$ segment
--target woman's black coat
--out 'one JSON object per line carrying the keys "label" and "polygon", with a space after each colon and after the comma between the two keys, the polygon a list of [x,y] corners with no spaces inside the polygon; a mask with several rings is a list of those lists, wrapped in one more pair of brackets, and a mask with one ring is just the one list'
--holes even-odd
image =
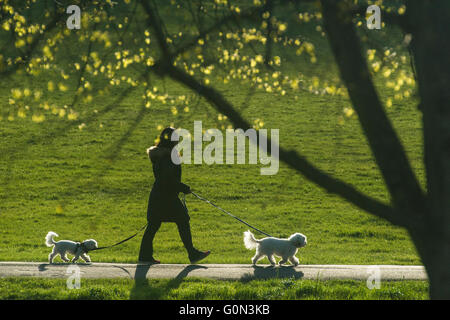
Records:
{"label": "woman's black coat", "polygon": [[189,220],[189,216],[186,208],[180,200],[178,196],[180,192],[188,193],[190,189],[186,184],[181,183],[181,165],[174,164],[171,158],[171,149],[163,147],[152,147],[148,150],[148,154],[153,166],[153,170],[155,181],[149,197],[147,216],[149,223],[153,221],[168,222],[180,222],[184,220]]}

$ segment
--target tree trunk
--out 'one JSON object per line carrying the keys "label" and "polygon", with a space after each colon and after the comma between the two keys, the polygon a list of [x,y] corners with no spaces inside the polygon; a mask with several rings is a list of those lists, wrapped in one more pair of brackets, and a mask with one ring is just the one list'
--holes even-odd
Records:
{"label": "tree trunk", "polygon": [[[450,300],[450,242],[447,237],[446,242],[443,244],[437,239],[436,243],[430,245],[430,250],[435,250],[436,251],[431,260],[426,267],[429,279],[430,290],[429,290],[431,299],[443,299]],[[439,249],[436,250],[436,245]]]}
{"label": "tree trunk", "polygon": [[438,0],[434,1],[409,1],[407,14],[412,35],[412,47],[417,73],[421,109],[423,113],[424,151],[424,160],[427,178],[427,205],[428,209],[424,214],[425,229],[414,239],[428,273],[430,284],[430,298],[435,299],[450,299],[450,92],[449,88],[450,82],[450,27],[448,21],[450,14],[450,2],[446,0]]}
{"label": "tree trunk", "polygon": [[[450,233],[445,234],[446,226],[438,226],[430,224],[422,227],[420,234],[416,229],[414,232],[410,232],[411,237],[416,247],[424,265],[429,279],[429,293],[431,299],[450,299]],[[434,230],[434,232],[429,231]]]}

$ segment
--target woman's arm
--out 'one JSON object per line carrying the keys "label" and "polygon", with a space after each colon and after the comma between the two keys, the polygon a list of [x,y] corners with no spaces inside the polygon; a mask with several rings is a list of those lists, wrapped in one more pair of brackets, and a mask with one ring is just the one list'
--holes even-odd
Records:
{"label": "woman's arm", "polygon": [[190,193],[190,187],[180,181],[181,173],[181,167],[177,166],[172,162],[171,153],[170,149],[166,148],[156,147],[152,147],[147,150],[150,159],[154,167],[155,179],[157,179],[160,186],[164,193],[177,193],[182,192],[186,194]]}
{"label": "woman's arm", "polygon": [[162,187],[165,192],[170,192],[177,193],[182,192],[188,195],[191,191],[189,186],[181,182],[174,166],[166,161],[161,161],[159,168],[160,170],[160,182]]}
{"label": "woman's arm", "polygon": [[180,182],[181,187],[180,192],[184,192],[182,193],[187,194],[191,193],[191,191],[190,186],[189,186],[185,184]]}

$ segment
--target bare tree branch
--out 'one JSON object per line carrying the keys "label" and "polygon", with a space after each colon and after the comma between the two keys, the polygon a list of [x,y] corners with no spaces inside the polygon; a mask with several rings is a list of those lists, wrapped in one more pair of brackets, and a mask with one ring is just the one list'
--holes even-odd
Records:
{"label": "bare tree branch", "polygon": [[273,1],[271,0],[267,0],[265,7],[265,8],[269,14],[269,16],[267,20],[267,24],[266,43],[266,48],[264,60],[264,63],[268,66],[272,55],[273,35],[273,26],[272,22],[273,6]]}
{"label": "bare tree branch", "polygon": [[[239,13],[232,13],[215,22],[215,23],[208,27],[200,31],[198,35],[190,41],[177,48],[169,54],[170,60],[172,60],[179,55],[183,53],[197,45],[200,39],[205,39],[206,36],[219,29],[231,21],[236,21],[241,18],[242,20],[255,18],[260,16],[262,9],[258,7],[251,7]],[[141,1],[142,5],[148,14],[150,9],[150,5],[145,1]],[[162,34],[164,35],[162,28],[161,30]],[[158,61],[162,63],[162,60]],[[150,13],[153,15],[155,13]],[[156,40],[160,41],[159,39]]]}
{"label": "bare tree branch", "polygon": [[[335,178],[332,177],[319,169],[306,160],[306,158],[293,151],[283,149],[280,145],[279,150],[280,160],[284,162],[294,169],[303,174],[306,178],[322,187],[328,192],[339,195],[353,204],[366,211],[388,220],[394,224],[400,225],[400,220],[397,220],[392,208],[391,207],[361,193],[352,186]],[[217,111],[227,116],[235,126],[244,130],[251,128],[251,126],[233,107],[221,94],[214,89],[203,85],[194,78],[183,71],[175,67],[171,67],[166,70],[168,76],[177,81],[183,84],[201,95],[206,99],[215,107]],[[272,143],[268,139],[268,146]]]}
{"label": "bare tree branch", "polygon": [[46,25],[45,24],[44,32],[37,34],[32,41],[23,54],[15,58],[22,63],[20,64],[16,63],[11,65],[10,67],[0,73],[0,77],[5,77],[9,76],[15,72],[21,65],[26,65],[30,61],[34,51],[40,42],[45,36],[47,34],[58,25],[58,23],[64,15],[55,11],[54,16],[52,20]]}

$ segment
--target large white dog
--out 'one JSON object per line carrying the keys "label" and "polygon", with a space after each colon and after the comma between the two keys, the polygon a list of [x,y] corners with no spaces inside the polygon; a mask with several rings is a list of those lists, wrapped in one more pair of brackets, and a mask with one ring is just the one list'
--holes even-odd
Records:
{"label": "large white dog", "polygon": [[247,249],[251,250],[256,248],[256,253],[252,260],[253,265],[266,255],[273,266],[277,263],[275,262],[274,255],[278,256],[282,258],[279,262],[279,266],[285,263],[289,260],[292,264],[296,266],[299,264],[299,260],[295,256],[299,248],[306,246],[307,242],[307,237],[299,232],[292,235],[287,239],[283,239],[272,237],[268,237],[257,240],[249,230],[244,233],[244,244]]}
{"label": "large white dog", "polygon": [[96,241],[92,239],[89,239],[82,242],[76,242],[68,240],[54,241],[53,237],[59,237],[55,232],[49,231],[45,238],[45,244],[49,247],[54,246],[52,251],[49,255],[49,263],[53,263],[53,259],[59,254],[61,258],[65,263],[70,261],[67,257],[67,252],[75,256],[72,260],[72,263],[76,261],[81,257],[85,262],[91,262],[90,258],[87,254],[88,251],[97,248],[98,246]]}

